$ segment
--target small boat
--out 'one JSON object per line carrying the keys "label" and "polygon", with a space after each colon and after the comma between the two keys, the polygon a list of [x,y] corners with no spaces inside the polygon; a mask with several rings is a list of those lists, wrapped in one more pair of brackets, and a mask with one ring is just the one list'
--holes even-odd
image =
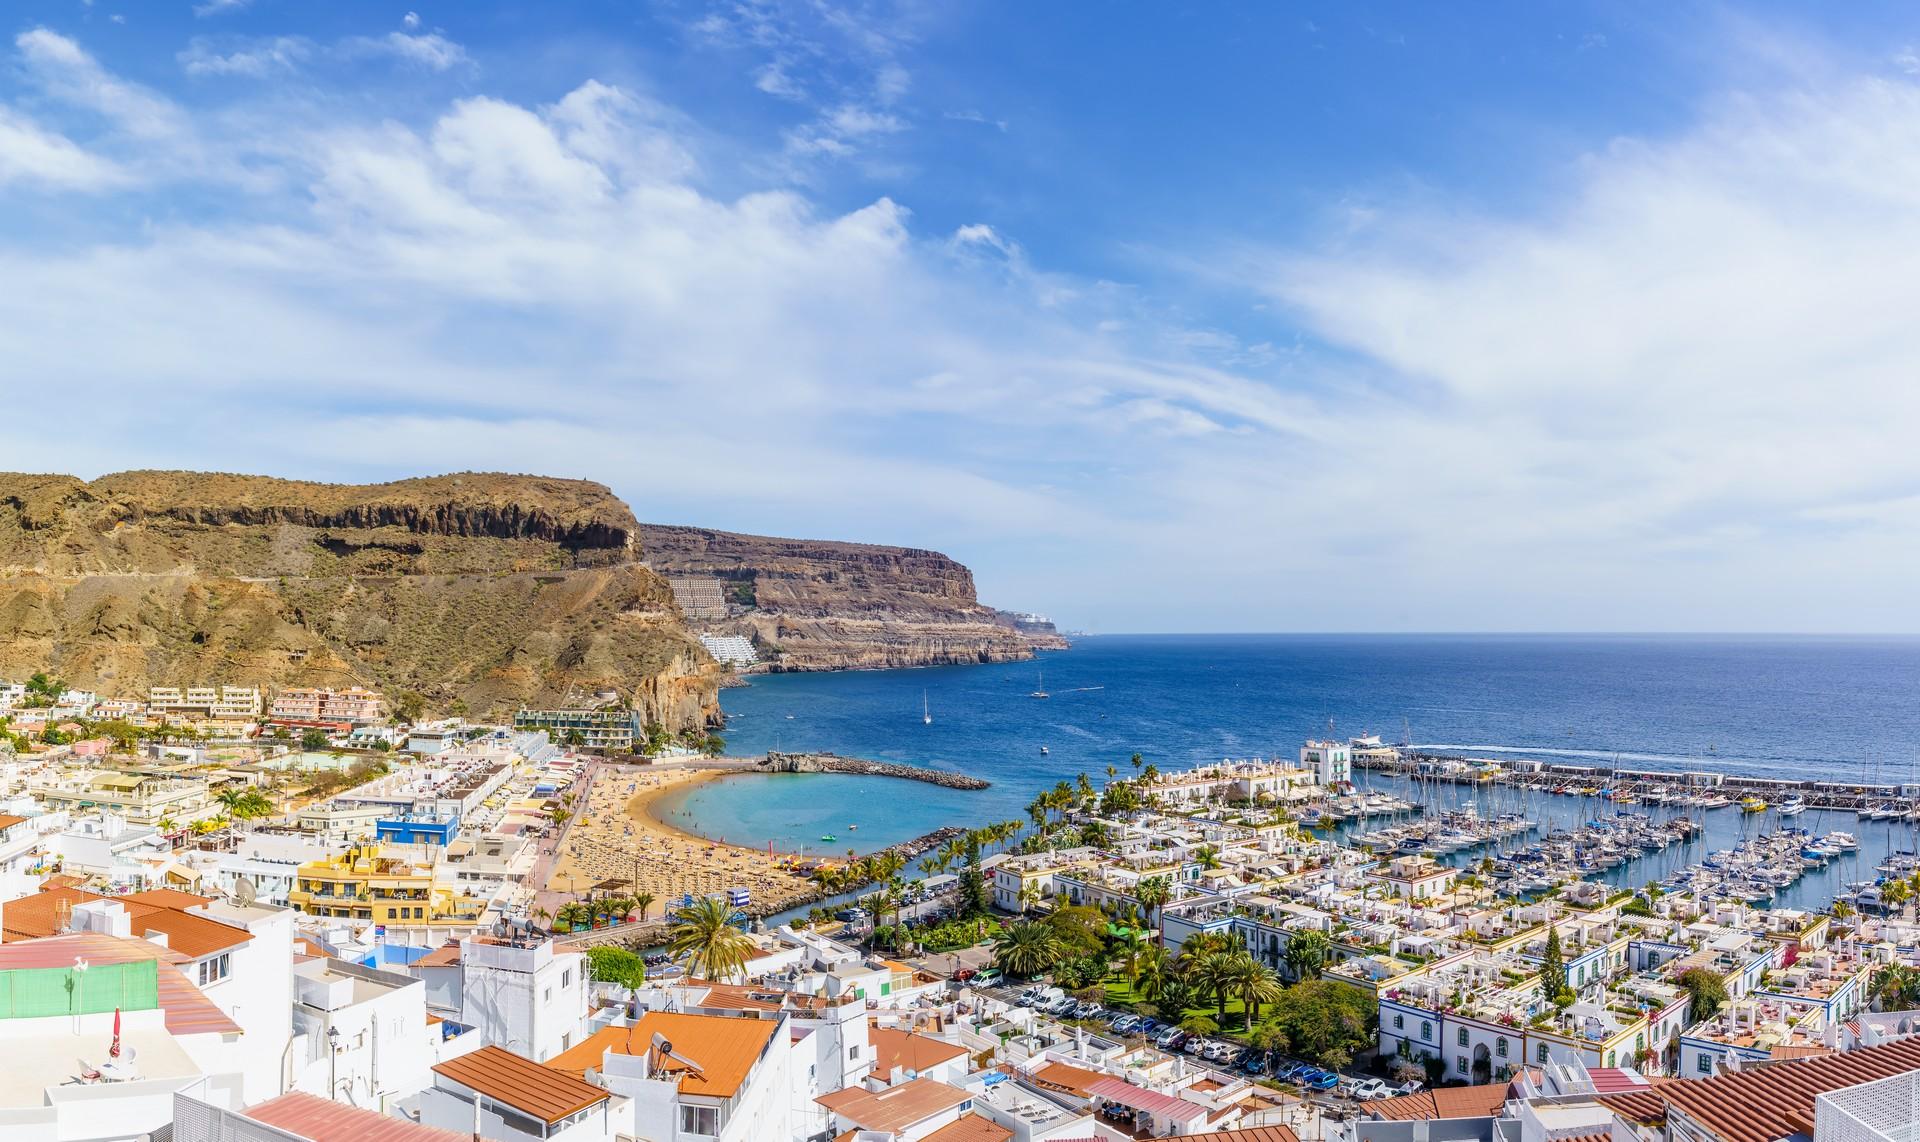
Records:
{"label": "small boat", "polygon": [[1795,795],[1789,797],[1779,805],[1777,811],[1780,816],[1785,817],[1798,815],[1806,810],[1806,805],[1801,797]]}
{"label": "small boat", "polygon": [[1769,807],[1765,801],[1757,797],[1751,796],[1741,799],[1740,806],[1744,813],[1758,813],[1763,812]]}
{"label": "small boat", "polygon": [[850,830],[857,830],[858,826],[857,824],[850,824],[846,827]]}
{"label": "small boat", "polygon": [[1044,671],[1038,672],[1038,682],[1036,690],[1030,693],[1029,697],[1040,699],[1045,699],[1050,697],[1050,693],[1046,691],[1044,683]]}
{"label": "small boat", "polygon": [[1040,755],[1048,755],[1050,751],[1046,745],[1040,745],[1039,749]]}
{"label": "small boat", "polygon": [[927,698],[927,693],[923,688],[923,724],[931,725],[933,721],[931,716]]}
{"label": "small boat", "polygon": [[837,841],[837,837],[832,834],[823,834],[820,838],[821,841],[826,842],[833,842]]}

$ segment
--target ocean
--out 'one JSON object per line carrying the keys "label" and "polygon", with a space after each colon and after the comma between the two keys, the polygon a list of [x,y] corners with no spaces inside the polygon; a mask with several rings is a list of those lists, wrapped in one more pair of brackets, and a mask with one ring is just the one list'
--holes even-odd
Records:
{"label": "ocean", "polygon": [[[993,787],[973,793],[896,780],[830,775],[751,776],[710,783],[659,804],[677,826],[738,843],[826,853],[867,851],[947,825],[1020,818],[1036,791],[1085,771],[1098,785],[1110,765],[1124,775],[1135,751],[1165,771],[1224,758],[1293,756],[1308,736],[1362,734],[1465,752],[1595,761],[1641,768],[1886,781],[1920,779],[1920,638],[1665,636],[1363,636],[1092,636],[1033,662],[888,671],[754,676],[748,686],[722,691],[730,753],[815,749],[944,768],[985,777]],[[1856,823],[1852,815],[1807,813],[1793,823],[1818,831],[1841,827],[1862,833],[1862,852],[1915,845],[1881,824]],[[1720,848],[1756,824],[1714,813],[1705,843]],[[1595,809],[1560,797],[1548,809],[1569,822]],[[923,692],[934,721],[922,723]]]}

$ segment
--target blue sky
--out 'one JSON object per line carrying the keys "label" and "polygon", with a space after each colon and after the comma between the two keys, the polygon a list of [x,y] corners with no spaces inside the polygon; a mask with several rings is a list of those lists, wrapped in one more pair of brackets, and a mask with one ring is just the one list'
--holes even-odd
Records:
{"label": "blue sky", "polygon": [[615,3],[417,6],[272,0],[52,0],[11,5],[0,51],[0,362],[48,407],[7,433],[0,466],[91,475],[131,467],[215,468],[356,481],[462,468],[534,471],[606,481],[646,519],[941,548],[974,566],[985,598],[1097,630],[1915,630],[1920,337],[1911,315],[1920,227],[1920,27],[1900,6],[1430,5]]}

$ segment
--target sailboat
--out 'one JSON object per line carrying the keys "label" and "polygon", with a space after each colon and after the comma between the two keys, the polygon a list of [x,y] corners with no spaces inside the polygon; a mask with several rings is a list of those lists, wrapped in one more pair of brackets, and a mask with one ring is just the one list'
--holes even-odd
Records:
{"label": "sailboat", "polygon": [[1044,687],[1044,672],[1043,670],[1039,672],[1038,688],[1029,694],[1030,697],[1038,699],[1045,699],[1051,697]]}
{"label": "sailboat", "polygon": [[933,721],[930,712],[930,707],[928,704],[927,693],[923,688],[923,724],[931,725]]}

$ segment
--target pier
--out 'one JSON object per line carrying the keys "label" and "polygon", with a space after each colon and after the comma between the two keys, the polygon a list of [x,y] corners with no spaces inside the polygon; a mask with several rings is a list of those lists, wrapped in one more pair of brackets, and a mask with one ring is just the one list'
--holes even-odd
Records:
{"label": "pier", "polygon": [[752,766],[755,771],[774,773],[829,773],[887,777],[918,781],[954,789],[977,790],[990,787],[990,782],[980,778],[942,770],[896,763],[844,757],[833,753],[786,753],[770,751],[763,760]]}

